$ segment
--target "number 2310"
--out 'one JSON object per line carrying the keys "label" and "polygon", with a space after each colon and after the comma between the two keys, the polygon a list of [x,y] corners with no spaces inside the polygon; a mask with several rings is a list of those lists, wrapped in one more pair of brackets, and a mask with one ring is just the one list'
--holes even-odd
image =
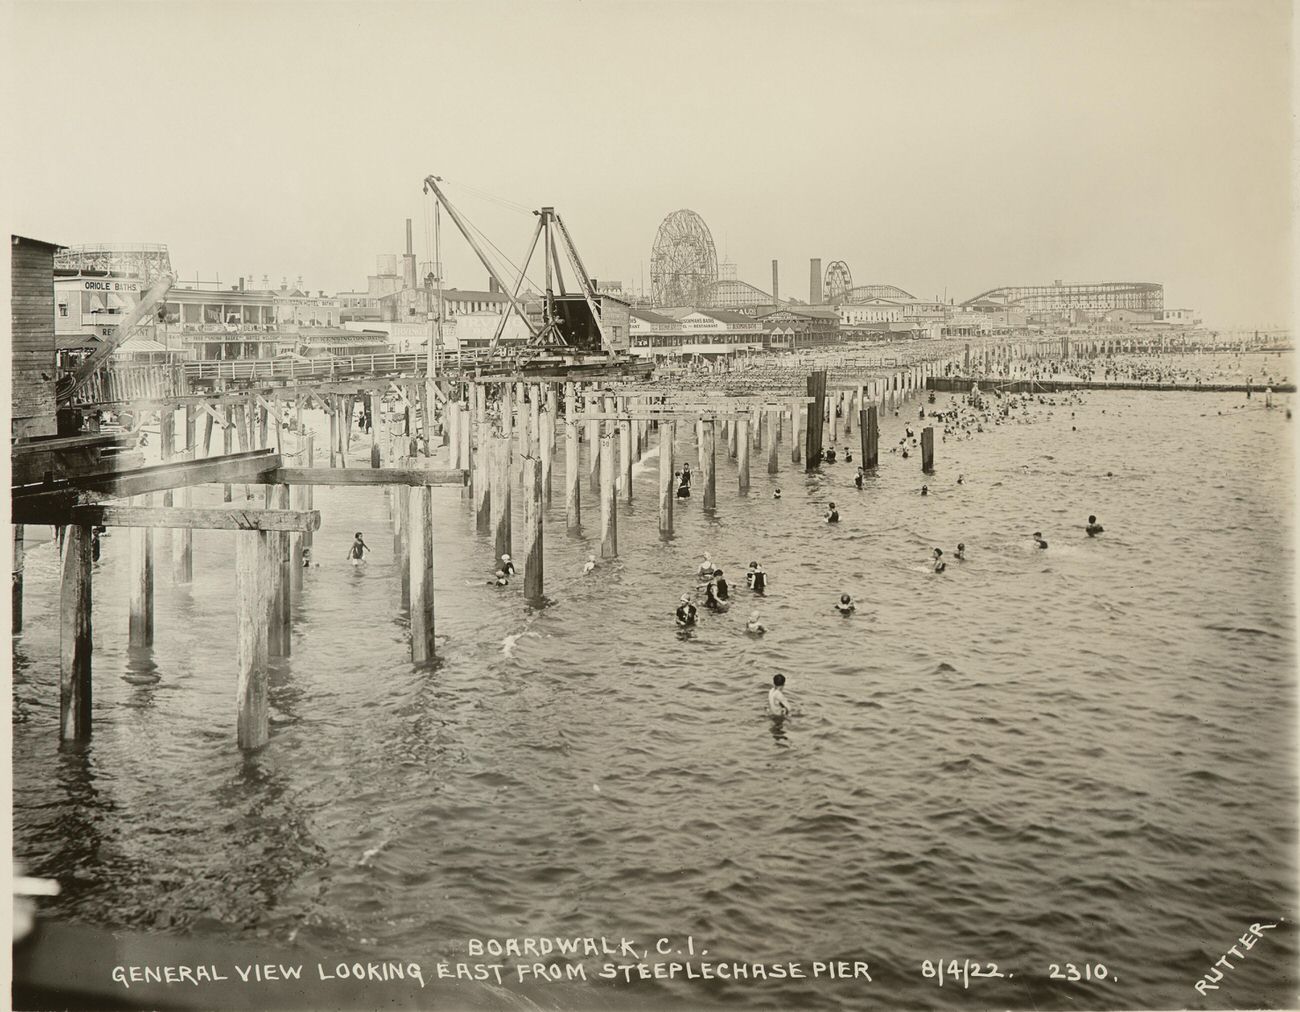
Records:
{"label": "number 2310", "polygon": [[1081,972],[1079,967],[1071,963],[1065,963],[1063,973],[1061,964],[1049,964],[1050,968],[1049,976],[1053,979],[1067,980],[1073,982],[1083,980],[1104,980],[1108,978],[1109,972],[1104,964],[1098,963],[1094,964],[1088,963],[1083,964]]}

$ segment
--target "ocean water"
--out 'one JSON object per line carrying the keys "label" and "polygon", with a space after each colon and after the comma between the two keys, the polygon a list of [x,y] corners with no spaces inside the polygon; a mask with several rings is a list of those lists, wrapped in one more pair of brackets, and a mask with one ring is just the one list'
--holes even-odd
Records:
{"label": "ocean water", "polygon": [[[565,535],[561,447],[546,526],[547,606],[530,608],[519,586],[489,588],[493,547],[475,531],[467,492],[435,489],[438,662],[431,670],[410,665],[383,489],[317,489],[323,524],[294,614],[293,654],[271,674],[271,744],[250,757],[235,748],[233,553],[229,534],[196,532],[193,586],[173,586],[166,538],[159,535],[155,648],[135,654],[126,648],[126,532],[110,534],[95,572],[94,739],[83,751],[58,750],[57,556],[49,544],[27,554],[25,632],[14,640],[14,850],[30,873],[60,879],[65,892],[41,907],[51,917],[104,926],[417,959],[466,959],[467,939],[578,936],[690,939],[705,961],[866,961],[872,980],[634,982],[601,1000],[684,1008],[1047,1008],[1291,1007],[1296,1003],[1296,755],[1292,421],[1239,395],[1106,393],[1054,398],[968,439],[936,437],[936,473],[889,451],[915,421],[917,401],[882,422],[882,465],[860,493],[847,463],[807,476],[782,445],[776,476],[755,451],[750,494],[737,493],[734,462],[719,454],[717,511],[679,502],[675,538],[658,539],[654,436],[618,518],[620,557],[582,576],[587,551],[598,551],[598,510],[584,480],[584,535]],[[680,632],[672,613],[707,549],[732,584],[733,609]],[[1278,923],[1207,998],[1192,986],[1256,922]],[[1005,977],[939,984],[926,965],[994,961]],[[764,710],[773,673],[784,673],[795,715],[775,723]],[[1101,965],[1105,980],[1052,980],[1052,964]],[[756,559],[770,574],[766,597],[752,600],[742,573]],[[375,551],[360,571],[343,558],[357,528]],[[743,632],[752,607],[770,629],[760,640]],[[858,601],[849,619],[833,609],[841,591]],[[927,564],[935,545],[951,560],[942,575]],[[1092,512],[1107,530],[1092,540],[1081,529]],[[696,461],[683,425],[676,457]],[[843,522],[820,519],[833,498]]]}

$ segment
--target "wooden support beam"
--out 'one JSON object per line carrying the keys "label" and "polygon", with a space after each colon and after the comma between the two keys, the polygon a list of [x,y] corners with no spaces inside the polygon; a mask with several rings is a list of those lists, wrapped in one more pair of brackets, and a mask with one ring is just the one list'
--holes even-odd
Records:
{"label": "wooden support beam", "polygon": [[861,460],[864,469],[876,468],[878,464],[878,419],[877,408],[874,404],[860,412],[860,420]]}
{"label": "wooden support beam", "polygon": [[633,501],[633,487],[632,430],[632,422],[624,421],[618,427],[619,436],[620,472],[621,482],[626,499],[629,504]]}
{"label": "wooden support beam", "polygon": [[675,421],[669,421],[661,424],[659,432],[659,531],[661,538],[667,539],[672,537],[674,528],[674,504],[676,493],[674,467]]}
{"label": "wooden support beam", "polygon": [[608,559],[617,557],[617,492],[615,480],[615,435],[612,431],[601,436],[599,446],[601,490],[601,558]]}
{"label": "wooden support beam", "polygon": [[[290,652],[290,616],[288,602],[288,535],[279,531],[269,532],[269,548],[271,552],[269,622],[267,641],[269,657],[288,656]],[[267,485],[265,495],[267,508],[288,512],[289,498],[289,487],[285,485]]]}
{"label": "wooden support beam", "polygon": [[575,385],[572,381],[565,383],[565,473],[566,495],[566,529],[571,533],[579,532],[581,528],[581,501],[580,452],[578,424],[578,396]]}
{"label": "wooden support beam", "polygon": [[320,514],[314,511],[279,509],[266,509],[150,507],[91,504],[73,508],[69,513],[71,523],[91,526],[120,527],[143,529],[213,530],[312,531],[320,527]]}
{"label": "wooden support beam", "polygon": [[800,462],[801,458],[800,420],[802,406],[797,400],[791,402],[790,413],[791,422],[790,431],[791,461],[796,464]]}
{"label": "wooden support beam", "polygon": [[738,468],[738,488],[741,493],[747,493],[750,488],[751,475],[750,470],[750,457],[749,418],[742,418],[735,419],[735,424]]}
{"label": "wooden support beam", "polygon": [[[542,389],[540,384],[528,384],[530,402],[529,407],[530,422],[529,429],[530,437],[526,453],[531,456],[538,457],[540,448],[541,438],[540,421],[542,410]],[[524,468],[521,460],[521,481],[524,480]]]}
{"label": "wooden support beam", "polygon": [[245,749],[259,748],[269,740],[268,691],[268,641],[273,569],[279,562],[272,552],[269,532],[248,531],[236,534],[236,565],[237,679],[236,694],[238,747]]}
{"label": "wooden support beam", "polygon": [[474,456],[474,477],[472,482],[476,506],[476,532],[485,535],[491,533],[491,473],[492,463],[490,439],[490,427],[487,417],[487,404],[488,388],[485,384],[475,383],[474,387],[476,391],[475,413],[477,446]]}
{"label": "wooden support beam", "polygon": [[23,594],[25,546],[24,541],[24,524],[13,524],[12,602],[12,634],[16,635],[22,633],[23,615]]}
{"label": "wooden support beam", "polygon": [[[309,535],[301,531],[290,533],[290,592],[292,600],[297,600],[301,594],[305,554]],[[296,513],[307,513],[307,499],[308,487],[295,486],[290,488],[290,511]],[[319,514],[314,514],[315,520],[311,525],[315,530],[319,525]]]}
{"label": "wooden support beam", "polygon": [[[541,461],[534,457],[525,458],[525,477],[523,490],[525,497],[525,547],[524,570],[524,597],[531,601],[540,602],[543,596],[544,578],[543,482]],[[544,437],[541,445],[546,446]]]}
{"label": "wooden support beam", "polygon": [[768,409],[766,413],[767,417],[768,437],[769,441],[767,471],[770,475],[778,473],[778,447],[779,409]]}
{"label": "wooden support beam", "polygon": [[544,500],[547,505],[551,503],[552,474],[554,450],[554,439],[555,415],[549,404],[540,412],[540,478],[542,485]]}
{"label": "wooden support beam", "polygon": [[[394,554],[395,564],[400,576],[400,596],[401,606],[408,609],[408,618],[411,600],[410,535],[409,536],[410,518],[411,486],[403,485],[395,485],[391,491],[395,501],[393,518],[394,532]],[[398,464],[407,464],[414,458],[403,456],[398,458]]]}
{"label": "wooden support beam", "polygon": [[[228,404],[223,410],[225,417],[222,428],[222,436],[223,454],[228,457],[233,453],[235,430],[235,426],[233,418],[233,409]],[[232,485],[228,481],[223,484],[223,501],[232,502]]]}
{"label": "wooden support beam", "polygon": [[16,490],[11,499],[12,522],[34,524],[65,524],[73,507],[106,499],[123,498],[171,489],[226,480],[261,480],[259,475],[278,466],[279,456],[269,451],[258,451],[253,453],[163,464],[123,471],[79,475],[59,482],[47,492],[42,485],[38,490]]}
{"label": "wooden support beam", "polygon": [[432,489],[427,486],[410,489],[408,510],[411,652],[412,662],[418,664],[431,662],[435,655],[434,562]]}
{"label": "wooden support beam", "polygon": [[703,422],[704,445],[701,456],[704,489],[703,504],[705,510],[716,510],[716,447],[715,430],[716,422],[712,421]]}
{"label": "wooden support beam", "polygon": [[85,741],[91,737],[92,712],[92,531],[88,525],[74,525],[66,529],[60,599],[60,739],[66,741]]}
{"label": "wooden support beam", "polygon": [[[159,412],[160,448],[160,459],[163,464],[171,463],[175,457],[175,409],[168,407]],[[162,491],[162,506],[167,507],[173,506],[174,494],[170,487]]]}
{"label": "wooden support beam", "polygon": [[502,555],[511,553],[511,483],[510,479],[512,446],[509,437],[502,435],[493,438],[491,486],[491,501],[492,531],[494,539],[494,559],[499,560]]}
{"label": "wooden support beam", "polygon": [[586,438],[589,456],[588,461],[589,490],[599,493],[600,487],[600,453],[601,421],[590,417],[600,401],[587,395],[587,412],[583,417],[586,424]]}
{"label": "wooden support beam", "polygon": [[[154,593],[153,530],[143,528],[132,528],[129,541],[129,644],[133,647],[150,647],[153,641]],[[144,495],[139,503],[146,508],[152,504],[152,495]]]}
{"label": "wooden support beam", "polygon": [[258,475],[256,481],[263,484],[318,485],[339,486],[368,485],[448,486],[465,487],[468,483],[468,470],[429,469],[412,460],[408,467],[345,470],[341,469],[278,467]]}
{"label": "wooden support beam", "polygon": [[738,458],[738,451],[739,445],[738,436],[739,418],[728,418],[725,422],[729,458],[734,460]]}
{"label": "wooden support beam", "polygon": [[[179,529],[172,536],[173,582],[178,585],[190,585],[193,580],[193,544],[191,531],[187,529]],[[175,490],[174,503],[176,508],[188,508],[192,501],[192,493],[189,486],[183,486]],[[187,448],[182,455],[184,460],[193,461],[195,456],[193,448]],[[186,408],[186,429],[192,428],[189,409]]]}
{"label": "wooden support beam", "polygon": [[922,429],[921,435],[922,469],[925,474],[933,473],[934,441],[933,443],[934,431],[932,426],[927,426]]}
{"label": "wooden support beam", "polygon": [[458,433],[460,442],[459,467],[466,472],[466,485],[468,485],[473,471],[472,448],[472,435],[471,414],[467,404],[458,404],[457,416],[458,420]]}

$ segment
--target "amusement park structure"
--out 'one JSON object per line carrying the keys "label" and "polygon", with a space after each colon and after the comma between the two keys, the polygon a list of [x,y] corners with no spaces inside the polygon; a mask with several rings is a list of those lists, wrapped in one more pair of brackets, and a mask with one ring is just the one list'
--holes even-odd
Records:
{"label": "amusement park structure", "polygon": [[1081,283],[1063,283],[1058,281],[1049,285],[1002,287],[988,290],[961,303],[964,308],[979,303],[995,302],[1031,313],[1048,313],[1073,311],[1106,311],[1118,309],[1153,312],[1163,310],[1163,285],[1156,283],[1131,282]]}
{"label": "amusement park structure", "polygon": [[653,245],[651,261],[652,302],[658,306],[693,305],[708,305],[711,286],[719,280],[718,258],[710,230],[700,215],[689,209],[679,209],[668,215],[660,224]]}

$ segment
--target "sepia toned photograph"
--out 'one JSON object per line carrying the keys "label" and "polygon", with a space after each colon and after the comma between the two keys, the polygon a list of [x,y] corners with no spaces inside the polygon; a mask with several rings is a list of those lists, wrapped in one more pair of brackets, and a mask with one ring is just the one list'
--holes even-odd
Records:
{"label": "sepia toned photograph", "polygon": [[7,286],[12,566],[9,1007],[24,1010],[471,1010],[511,1012],[1230,1010],[1300,1008],[1295,535],[1296,11],[1291,0],[605,0],[397,2],[10,0],[2,5],[4,180],[11,239]]}

